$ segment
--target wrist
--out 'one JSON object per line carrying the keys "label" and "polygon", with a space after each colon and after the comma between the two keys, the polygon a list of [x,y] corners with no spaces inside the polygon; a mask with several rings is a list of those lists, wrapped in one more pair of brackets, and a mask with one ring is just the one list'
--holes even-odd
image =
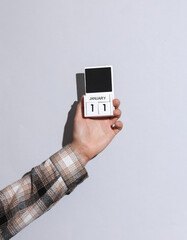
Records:
{"label": "wrist", "polygon": [[80,146],[74,142],[72,142],[71,145],[71,147],[74,153],[77,155],[81,162],[84,167],[88,162],[90,160],[88,156],[86,154],[86,150],[85,152],[84,147]]}

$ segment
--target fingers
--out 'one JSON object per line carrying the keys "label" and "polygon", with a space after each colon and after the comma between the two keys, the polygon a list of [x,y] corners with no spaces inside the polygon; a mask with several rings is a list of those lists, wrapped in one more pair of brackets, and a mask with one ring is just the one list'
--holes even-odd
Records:
{"label": "fingers", "polygon": [[115,108],[115,109],[119,108],[120,104],[120,100],[118,99],[114,99],[113,101],[113,105]]}
{"label": "fingers", "polygon": [[121,110],[120,109],[116,109],[113,111],[114,117],[119,118],[120,118],[121,114]]}
{"label": "fingers", "polygon": [[115,134],[119,133],[122,129],[123,127],[123,123],[120,121],[116,121],[114,126],[111,128],[114,130]]}
{"label": "fingers", "polygon": [[111,117],[111,123],[114,124],[121,116],[121,110],[119,109],[120,103],[119,99],[115,99],[113,100],[113,104],[115,108],[115,110],[113,111],[113,115],[114,115],[112,119]]}

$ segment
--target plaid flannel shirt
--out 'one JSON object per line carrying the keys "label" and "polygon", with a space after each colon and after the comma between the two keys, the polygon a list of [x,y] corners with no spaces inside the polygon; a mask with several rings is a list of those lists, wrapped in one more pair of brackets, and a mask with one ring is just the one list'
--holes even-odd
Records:
{"label": "plaid flannel shirt", "polygon": [[57,203],[63,196],[71,193],[75,187],[85,179],[88,175],[78,156],[71,150],[71,145],[67,145],[40,165],[35,167],[29,172],[24,175],[21,179],[3,189],[0,193],[0,240],[6,240],[11,238],[34,220],[39,217]]}

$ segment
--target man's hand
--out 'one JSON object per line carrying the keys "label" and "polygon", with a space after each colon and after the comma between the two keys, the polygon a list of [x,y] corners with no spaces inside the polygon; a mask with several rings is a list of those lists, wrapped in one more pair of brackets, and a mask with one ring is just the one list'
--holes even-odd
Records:
{"label": "man's hand", "polygon": [[120,102],[117,98],[113,100],[113,104],[115,108],[113,117],[97,118],[84,118],[83,107],[83,96],[78,105],[75,117],[74,122],[73,141],[71,145],[73,150],[78,154],[84,166],[91,159],[96,155],[102,151],[111,141],[117,133],[121,130],[123,126],[122,122],[118,120],[121,115],[121,112],[119,108]]}

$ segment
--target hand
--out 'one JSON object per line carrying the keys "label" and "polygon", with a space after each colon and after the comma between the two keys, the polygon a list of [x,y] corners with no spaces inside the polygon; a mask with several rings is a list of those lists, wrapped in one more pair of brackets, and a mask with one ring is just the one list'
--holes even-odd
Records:
{"label": "hand", "polygon": [[113,100],[113,104],[115,108],[113,117],[97,118],[84,118],[83,107],[83,96],[78,105],[75,117],[74,122],[73,141],[71,145],[72,149],[78,154],[84,166],[85,166],[87,162],[104,149],[112,140],[117,133],[122,129],[123,125],[122,121],[118,121],[121,115],[121,112],[119,108],[120,102],[117,98]]}

